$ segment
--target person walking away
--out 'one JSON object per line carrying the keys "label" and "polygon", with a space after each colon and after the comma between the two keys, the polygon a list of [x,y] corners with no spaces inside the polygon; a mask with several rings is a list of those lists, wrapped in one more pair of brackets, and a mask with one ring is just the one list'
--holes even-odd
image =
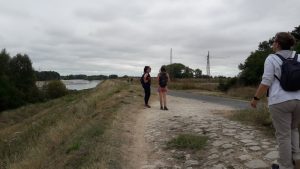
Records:
{"label": "person walking away", "polygon": [[145,94],[144,99],[145,107],[150,108],[152,107],[148,104],[151,93],[151,75],[150,77],[151,67],[149,66],[145,66],[144,68],[144,72],[141,79],[141,82],[144,89]]}
{"label": "person walking away", "polygon": [[158,89],[160,101],[160,109],[163,110],[168,110],[167,105],[167,100],[166,96],[167,90],[167,85],[170,80],[169,75],[166,71],[166,70],[165,66],[162,66],[160,70],[160,72],[157,77],[158,79],[159,86]]}
{"label": "person walking away", "polygon": [[[252,107],[256,108],[260,97],[262,97],[269,89],[268,103],[273,125],[276,131],[276,137],[279,148],[279,157],[278,161],[279,165],[275,164],[272,165],[272,169],[296,169],[300,169],[300,160],[299,139],[298,126],[300,119],[300,81],[299,68],[300,54],[296,55],[296,52],[291,50],[291,48],[295,43],[295,38],[289,33],[281,32],[276,34],[272,47],[275,54],[270,54],[266,59],[264,65],[264,71],[261,82],[251,102]],[[294,77],[290,77],[287,73],[286,69],[286,65],[291,63],[292,61],[294,66],[293,68],[294,72]],[[289,82],[285,84],[287,78],[289,78]]]}

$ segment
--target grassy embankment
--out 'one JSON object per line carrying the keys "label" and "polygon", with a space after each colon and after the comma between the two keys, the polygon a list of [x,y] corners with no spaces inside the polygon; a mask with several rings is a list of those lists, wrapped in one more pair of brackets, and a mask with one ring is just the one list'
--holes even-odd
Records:
{"label": "grassy embankment", "polygon": [[121,81],[105,81],[100,85],[94,89],[84,91],[68,95],[64,97],[44,103],[26,106],[15,110],[2,112],[0,115],[0,169],[53,169],[64,168],[75,169],[80,168],[84,169],[105,168],[121,168],[122,162],[120,149],[122,137],[122,124],[119,123],[127,113],[142,106],[141,101],[141,89],[135,85],[130,85]]}

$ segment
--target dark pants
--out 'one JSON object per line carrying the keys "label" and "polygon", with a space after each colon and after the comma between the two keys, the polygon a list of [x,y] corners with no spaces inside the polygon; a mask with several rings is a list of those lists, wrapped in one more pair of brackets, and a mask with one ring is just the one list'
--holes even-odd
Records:
{"label": "dark pants", "polygon": [[145,97],[144,98],[145,105],[148,105],[149,97],[150,99],[151,90],[150,86],[144,86]]}

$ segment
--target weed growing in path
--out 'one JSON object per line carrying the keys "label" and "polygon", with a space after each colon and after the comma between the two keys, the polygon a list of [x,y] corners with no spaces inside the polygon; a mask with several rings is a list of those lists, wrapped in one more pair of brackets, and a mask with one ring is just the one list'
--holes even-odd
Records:
{"label": "weed growing in path", "polygon": [[179,135],[168,142],[167,143],[167,148],[187,149],[200,150],[202,149],[206,146],[208,138],[207,136],[202,136],[190,134],[181,134]]}

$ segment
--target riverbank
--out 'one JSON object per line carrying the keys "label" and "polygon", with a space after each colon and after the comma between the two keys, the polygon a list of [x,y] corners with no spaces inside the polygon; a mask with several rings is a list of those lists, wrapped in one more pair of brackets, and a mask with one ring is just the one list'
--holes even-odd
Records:
{"label": "riverbank", "polygon": [[72,169],[81,168],[119,168],[122,162],[120,147],[122,138],[122,127],[120,122],[127,112],[135,112],[142,108],[141,99],[142,101],[142,91],[140,87],[130,85],[121,81],[114,81],[110,80],[104,82],[96,88],[68,95],[64,97],[46,102],[22,107],[15,110],[5,111],[0,114],[0,169],[37,169],[68,168]]}

